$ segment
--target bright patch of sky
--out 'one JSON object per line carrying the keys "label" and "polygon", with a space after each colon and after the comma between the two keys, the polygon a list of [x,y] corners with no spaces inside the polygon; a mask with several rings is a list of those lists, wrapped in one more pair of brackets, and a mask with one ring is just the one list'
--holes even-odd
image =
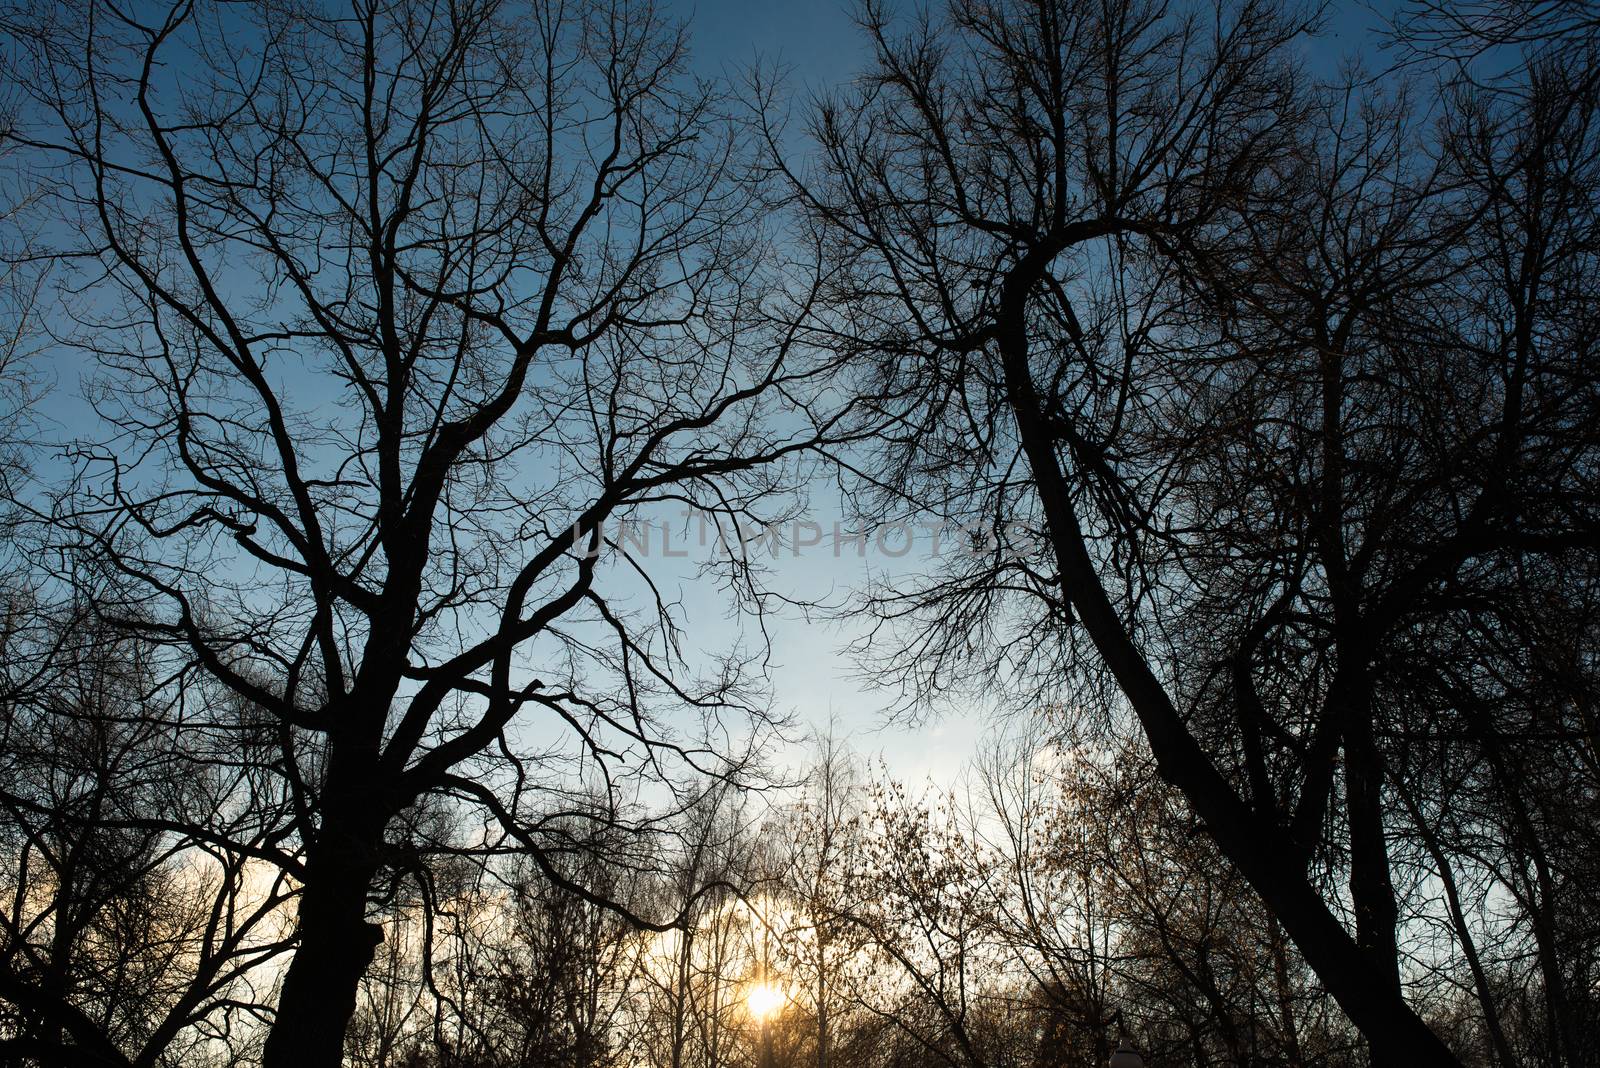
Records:
{"label": "bright patch of sky", "polygon": [[[768,621],[774,651],[773,690],[778,708],[792,711],[800,722],[823,730],[830,723],[863,754],[883,760],[891,773],[906,780],[944,785],[953,783],[990,733],[998,729],[993,705],[942,709],[916,722],[886,722],[885,712],[895,697],[866,686],[842,647],[862,633],[862,623],[848,617],[828,623],[807,621],[790,612]],[[666,10],[689,22],[697,67],[709,74],[736,76],[751,63],[775,64],[786,71],[797,108],[808,93],[840,85],[864,65],[869,53],[847,3],[773,0],[688,0],[666,3]],[[1359,56],[1370,71],[1386,61],[1378,52],[1383,27],[1399,5],[1393,0],[1370,4],[1346,1],[1328,5],[1321,34],[1301,39],[1301,47],[1310,74],[1332,78],[1346,60]],[[799,554],[781,553],[771,576],[776,589],[813,594],[857,588],[872,568],[912,569],[930,546],[925,534],[920,544],[902,558],[890,559],[871,545],[864,560],[848,547],[835,556],[828,542]],[[822,490],[811,518],[827,530],[840,514]],[[803,743],[790,748],[791,760],[803,761],[808,753]]]}

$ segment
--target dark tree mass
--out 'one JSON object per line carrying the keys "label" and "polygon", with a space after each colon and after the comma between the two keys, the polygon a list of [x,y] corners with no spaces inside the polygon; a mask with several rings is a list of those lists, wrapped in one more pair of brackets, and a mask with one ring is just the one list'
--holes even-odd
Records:
{"label": "dark tree mass", "polygon": [[[1360,4],[1378,36],[1336,61],[1352,12],[1269,0],[864,0],[852,9],[856,69],[830,86],[697,50],[691,6],[633,0],[34,0],[0,13],[0,1065],[526,1068],[1400,1068],[1591,1068],[1600,1052],[1600,9],[1578,1]],[[875,726],[931,723],[976,716],[988,732],[954,779],[858,756]],[[817,723],[781,666],[822,633],[850,658],[855,708]]]}

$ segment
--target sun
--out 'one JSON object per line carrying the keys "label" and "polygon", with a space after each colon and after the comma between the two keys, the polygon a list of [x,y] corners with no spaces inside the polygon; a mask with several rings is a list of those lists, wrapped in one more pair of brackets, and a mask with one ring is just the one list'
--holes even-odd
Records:
{"label": "sun", "polygon": [[764,982],[750,984],[746,997],[747,1005],[750,1016],[754,1019],[760,1021],[775,1015],[781,1009],[784,999],[783,991],[776,985]]}

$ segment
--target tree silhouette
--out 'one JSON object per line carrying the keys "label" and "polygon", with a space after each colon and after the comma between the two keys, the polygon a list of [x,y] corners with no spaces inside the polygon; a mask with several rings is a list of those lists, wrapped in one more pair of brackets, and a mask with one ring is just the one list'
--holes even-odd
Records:
{"label": "tree silhouette", "polygon": [[[1427,688],[1439,661],[1536,665],[1543,654],[1524,624],[1531,596],[1573,636],[1593,633],[1588,597],[1556,575],[1593,572],[1594,337],[1581,292],[1592,263],[1591,104],[1582,71],[1548,66],[1545,89],[1507,102],[1449,92],[1437,126],[1414,121],[1404,98],[1297,85],[1287,47],[1301,27],[1268,3],[1206,13],[1151,4],[952,4],[947,18],[917,17],[900,33],[880,5],[864,9],[875,65],[859,90],[821,101],[811,129],[827,164],[815,181],[790,174],[838,270],[815,336],[853,353],[863,386],[888,415],[871,451],[844,456],[871,514],[897,517],[930,507],[955,527],[1032,527],[1037,545],[993,539],[929,579],[887,586],[869,604],[900,640],[872,649],[882,676],[921,701],[980,678],[1024,705],[1057,702],[1139,722],[1163,779],[1178,788],[1384,1062],[1458,1063],[1404,997],[1391,817],[1395,745],[1457,731],[1458,704]],[[1496,746],[1497,729],[1466,725],[1479,746]]]}
{"label": "tree silhouette", "polygon": [[[268,850],[299,887],[297,941],[263,1054],[266,1065],[336,1064],[360,979],[382,935],[367,906],[422,860],[391,845],[388,829],[421,799],[438,794],[487,814],[495,836],[535,857],[548,877],[588,896],[551,857],[578,840],[529,800],[557,795],[603,824],[622,820],[615,804],[587,805],[584,777],[624,794],[626,780],[741,775],[740,744],[713,747],[663,722],[664,709],[685,710],[721,738],[765,717],[744,653],[694,663],[681,642],[684,609],[654,585],[643,554],[607,534],[607,525],[686,505],[720,525],[782,510],[788,470],[832,423],[807,397],[828,361],[799,353],[768,313],[772,291],[761,192],[714,89],[687,76],[683,33],[646,5],[407,1],[325,11],[311,6],[83,5],[80,21],[52,26],[35,47],[35,116],[18,137],[55,176],[55,202],[82,239],[59,252],[83,264],[88,294],[60,340],[93,354],[102,371],[95,407],[111,436],[75,447],[76,480],[54,516],[58,549],[78,576],[100,574],[96,610],[104,623],[160,644],[174,671],[196,671],[272,718],[277,740],[267,767],[294,799]],[[748,607],[754,578],[734,545],[723,577]]]}

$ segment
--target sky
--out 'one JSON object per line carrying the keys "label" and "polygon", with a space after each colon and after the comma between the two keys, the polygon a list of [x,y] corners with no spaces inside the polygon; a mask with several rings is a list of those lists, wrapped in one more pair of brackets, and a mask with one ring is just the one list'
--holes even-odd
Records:
{"label": "sky", "polygon": [[[859,68],[866,55],[861,36],[851,17],[852,4],[838,0],[747,0],[664,0],[664,9],[689,24],[697,62],[708,72],[736,70],[758,56],[764,61],[775,60],[789,67],[799,88],[835,85]],[[1343,57],[1376,49],[1377,31],[1387,17],[1403,5],[1400,0],[1332,0],[1326,6],[1324,32],[1302,44],[1308,61],[1319,71],[1331,71]]]}
{"label": "sky", "polygon": [[846,5],[832,0],[783,2],[778,0],[667,0],[665,9],[690,23],[696,58],[705,70],[718,71],[731,67],[734,71],[758,57],[764,62],[775,61],[791,68],[798,84],[824,86],[838,83],[859,67],[865,52]]}
{"label": "sky", "polygon": [[[806,731],[831,727],[868,758],[881,758],[893,775],[914,782],[952,784],[984,739],[995,727],[989,706],[946,708],[914,721],[885,722],[884,713],[895,697],[866,686],[841,646],[861,633],[861,623],[849,617],[828,622],[802,620],[794,612],[769,621],[773,641],[772,690],[779,711],[794,715],[797,741],[779,756],[779,763],[797,767],[807,759]],[[735,77],[752,63],[775,64],[786,71],[788,88],[801,100],[808,92],[840,85],[865,65],[867,49],[846,2],[794,0],[664,0],[665,12],[688,23],[696,67],[707,75]],[[788,550],[771,560],[773,588],[786,595],[841,598],[848,589],[860,587],[875,569],[915,567],[928,546],[925,538],[908,558],[898,560],[871,549],[863,557],[847,548],[836,554],[826,542],[798,556]],[[1332,73],[1340,59],[1373,47],[1371,30],[1393,6],[1385,0],[1379,8],[1351,2],[1335,3],[1328,10],[1325,34],[1304,44],[1308,64],[1318,73]],[[684,576],[681,590],[698,630],[689,637],[710,655],[739,633],[707,587]],[[65,425],[83,416],[71,373],[57,376],[61,389],[51,401]],[[822,489],[808,516],[826,532],[842,515],[837,503]]]}
{"label": "sky", "polygon": [[[884,713],[894,696],[868,688],[841,647],[861,630],[849,618],[827,624],[786,617],[770,622],[774,645],[773,692],[779,709],[794,714],[802,735],[807,727],[832,730],[848,739],[853,748],[903,780],[937,786],[953,785],[985,739],[1001,727],[992,707],[945,708],[911,722],[885,722]],[[868,52],[850,14],[851,5],[834,0],[748,0],[667,0],[666,10],[689,24],[696,65],[708,74],[735,74],[753,62],[776,63],[787,71],[789,88],[799,96],[843,83],[865,64]],[[1375,66],[1378,30],[1397,5],[1394,0],[1346,1],[1328,5],[1322,34],[1301,43],[1309,70],[1331,76],[1343,60],[1365,53]],[[864,581],[868,569],[894,563],[870,551],[865,561],[847,550],[836,557],[825,547],[774,562],[773,585],[793,591],[843,590]],[[813,518],[826,528],[839,514],[823,500],[813,509]],[[808,749],[802,739],[785,751],[789,762],[803,764]],[[923,550],[918,548],[898,565],[911,566]]]}

